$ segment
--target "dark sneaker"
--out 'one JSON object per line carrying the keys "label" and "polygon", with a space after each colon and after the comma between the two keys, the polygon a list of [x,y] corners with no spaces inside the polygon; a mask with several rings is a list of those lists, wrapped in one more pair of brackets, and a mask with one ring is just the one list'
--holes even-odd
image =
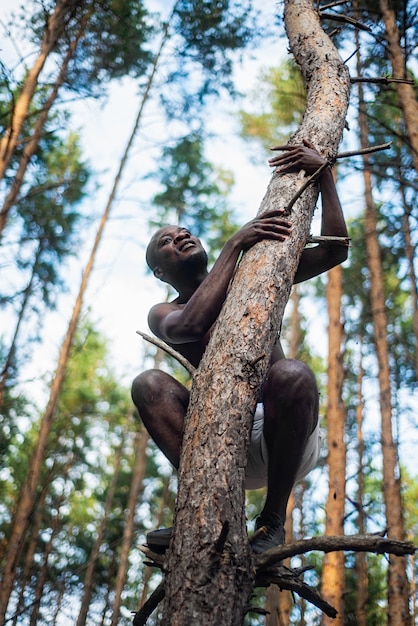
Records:
{"label": "dark sneaker", "polygon": [[163,528],[159,529],[149,532],[146,536],[146,542],[149,548],[154,552],[159,553],[163,553],[168,549],[172,534],[173,528],[169,527],[170,528]]}
{"label": "dark sneaker", "polygon": [[273,548],[285,544],[285,534],[284,523],[279,515],[271,513],[263,513],[256,518],[255,532],[250,541],[252,553],[259,554]]}

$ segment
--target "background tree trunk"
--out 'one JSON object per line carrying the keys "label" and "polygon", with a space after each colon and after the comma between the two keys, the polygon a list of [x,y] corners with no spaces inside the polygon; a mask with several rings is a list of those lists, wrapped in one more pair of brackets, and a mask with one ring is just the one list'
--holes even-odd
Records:
{"label": "background tree trunk", "polygon": [[[169,624],[242,625],[252,589],[251,555],[246,535],[244,508],[244,482],[249,435],[258,390],[268,364],[268,355],[272,349],[288,298],[299,259],[308,235],[317,193],[311,186],[297,202],[290,214],[293,235],[284,243],[262,242],[244,255],[209,344],[194,379],[186,422],[179,476],[179,489],[172,546],[169,553],[166,595],[163,622]],[[336,50],[322,29],[310,0],[285,1],[285,23],[291,49],[302,69],[309,93],[303,124],[292,141],[299,142],[305,137],[311,140],[325,156],[334,155],[341,137],[348,102],[349,86],[348,74]],[[273,176],[259,211],[286,207],[304,178],[300,175]]]}
{"label": "background tree trunk", "polygon": [[[327,296],[329,323],[328,372],[327,381],[328,396],[326,413],[327,425],[328,459],[328,494],[326,508],[326,516],[325,535],[344,535],[344,525],[346,486],[346,459],[345,426],[346,413],[342,400],[342,387],[344,375],[341,350],[343,330],[341,322],[342,274],[342,266],[337,266],[328,272]],[[325,626],[331,624],[342,625],[344,621],[345,559],[345,552],[333,552],[325,555],[323,564],[321,593],[322,597],[339,612],[335,620],[323,614],[321,623]]]}
{"label": "background tree trunk", "polygon": [[112,476],[107,492],[102,516],[98,524],[96,531],[96,535],[92,550],[90,554],[85,573],[83,591],[80,609],[77,620],[76,626],[85,626],[92,596],[93,595],[94,577],[96,562],[100,554],[108,516],[114,503],[114,497],[119,476],[120,468],[125,442],[125,437],[122,437],[120,444],[115,454]]}
{"label": "background tree trunk", "polygon": [[[398,79],[407,79],[406,60],[400,42],[400,35],[396,23],[395,12],[390,8],[388,0],[379,0],[380,10],[385,25],[387,46],[387,50],[392,67],[393,78]],[[418,173],[418,102],[415,93],[414,85],[400,82],[395,82],[394,84],[403,113],[408,138],[412,149],[411,154],[413,159],[414,167]]]}
{"label": "background tree trunk", "polygon": [[[373,197],[369,154],[363,155],[364,169],[363,173],[366,207],[366,241],[367,261],[370,278],[371,310],[378,368],[379,397],[381,420],[381,439],[383,466],[383,488],[388,534],[390,538],[401,540],[405,539],[400,480],[400,471],[397,444],[393,438],[392,417],[392,401],[387,324],[381,255],[377,231],[377,217]],[[409,587],[406,571],[406,557],[390,555],[389,559],[388,576],[388,626],[410,625],[409,604]],[[362,149],[368,147],[368,127],[362,85],[358,83],[359,99],[359,122],[361,145]],[[361,59],[358,52],[358,76],[362,71]]]}
{"label": "background tree trunk", "polygon": [[[17,147],[20,136],[38,81],[41,72],[50,53],[52,52],[65,29],[65,21],[68,15],[74,11],[80,0],[58,0],[54,12],[49,16],[39,54],[32,68],[28,73],[23,87],[18,99],[15,104],[11,120],[9,126],[6,130],[0,142],[0,180],[4,177],[8,165],[13,154]],[[6,215],[0,215],[0,235],[4,227]]]}
{"label": "background tree trunk", "polygon": [[[363,371],[362,352],[363,338],[360,336],[360,359],[357,378],[358,384],[358,398],[356,410],[356,424],[358,464],[357,481],[358,486],[357,495],[357,505],[358,509],[357,522],[357,529],[359,534],[365,534],[366,528],[364,507],[364,453],[365,445],[363,431],[364,410],[363,385],[364,369]],[[356,576],[356,607],[355,612],[356,622],[358,626],[367,626],[367,618],[368,586],[367,555],[361,551],[356,554],[355,568]]]}
{"label": "background tree trunk", "polygon": [[122,538],[120,560],[116,577],[115,594],[112,611],[111,626],[116,626],[119,622],[119,614],[121,605],[123,588],[127,577],[129,552],[133,543],[135,522],[135,513],[139,495],[143,487],[143,480],[145,475],[146,461],[146,449],[149,439],[148,432],[142,427],[135,437],[135,461],[133,469],[131,485],[128,502],[124,533]]}

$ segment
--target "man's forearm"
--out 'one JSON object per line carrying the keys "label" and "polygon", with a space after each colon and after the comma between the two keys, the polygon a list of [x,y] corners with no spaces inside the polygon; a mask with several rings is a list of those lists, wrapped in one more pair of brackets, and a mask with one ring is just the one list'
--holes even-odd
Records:
{"label": "man's forearm", "polygon": [[321,235],[329,235],[347,237],[348,233],[342,209],[335,185],[332,171],[330,167],[325,169],[320,179],[320,187],[322,202]]}

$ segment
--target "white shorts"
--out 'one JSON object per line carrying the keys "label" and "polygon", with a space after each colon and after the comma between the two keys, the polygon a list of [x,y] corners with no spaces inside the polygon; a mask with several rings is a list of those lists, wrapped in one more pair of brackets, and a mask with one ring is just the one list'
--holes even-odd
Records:
{"label": "white shorts", "polygon": [[[252,430],[247,464],[245,484],[245,489],[258,489],[267,486],[267,476],[268,454],[263,432],[264,418],[264,410],[263,406],[260,402],[256,408]],[[308,439],[300,465],[295,478],[295,483],[307,475],[315,466],[319,458],[321,446],[321,435],[318,420],[318,424]]]}

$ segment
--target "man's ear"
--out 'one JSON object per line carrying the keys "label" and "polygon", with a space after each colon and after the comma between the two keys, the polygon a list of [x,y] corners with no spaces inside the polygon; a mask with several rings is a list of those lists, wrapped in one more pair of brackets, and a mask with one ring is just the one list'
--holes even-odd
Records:
{"label": "man's ear", "polygon": [[163,281],[163,270],[158,266],[156,266],[153,271],[155,277]]}

